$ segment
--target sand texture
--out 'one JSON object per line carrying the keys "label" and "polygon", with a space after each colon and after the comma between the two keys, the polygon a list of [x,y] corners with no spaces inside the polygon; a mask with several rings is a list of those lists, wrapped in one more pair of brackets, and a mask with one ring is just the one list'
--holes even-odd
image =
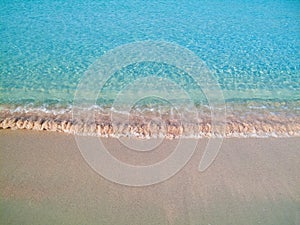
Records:
{"label": "sand texture", "polygon": [[[73,135],[62,133],[41,131],[7,130],[0,130],[0,224],[102,224],[106,225],[163,224],[203,224],[207,225],[242,224],[272,224],[285,225],[300,224],[300,138],[228,138],[224,140],[219,154],[213,164],[204,172],[200,173],[197,169],[207,139],[201,139],[191,160],[180,172],[170,179],[162,183],[145,187],[129,187],[116,184],[105,179],[92,170],[84,160],[78,149]],[[124,161],[134,163],[144,157],[150,157],[149,161],[164,157],[170,153],[176,144],[176,140],[166,140],[162,146],[156,150],[157,154],[153,153],[133,153],[123,148],[118,139],[104,137],[103,142],[109,146],[115,156]]]}

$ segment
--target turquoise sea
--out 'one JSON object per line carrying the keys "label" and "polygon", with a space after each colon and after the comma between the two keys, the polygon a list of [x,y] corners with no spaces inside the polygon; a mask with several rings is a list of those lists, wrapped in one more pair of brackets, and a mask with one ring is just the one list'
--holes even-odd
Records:
{"label": "turquoise sea", "polygon": [[[300,1],[271,0],[261,1],[222,0],[200,1],[196,0],[186,1],[155,1],[53,0],[1,0],[0,7],[0,128],[51,130],[70,132],[85,131],[102,135],[136,134],[148,136],[156,132],[161,134],[205,136],[210,132],[210,108],[203,94],[192,80],[183,72],[169,66],[150,62],[129,65],[114,74],[105,84],[102,91],[95,103],[89,110],[94,110],[96,123],[86,128],[72,117],[72,109],[76,90],[85,73],[96,60],[117,47],[128,44],[145,41],[161,41],[178,45],[193,52],[205,63],[216,79],[224,96],[227,121],[218,121],[227,124],[226,135],[259,136],[300,135]],[[183,110],[189,110],[178,100],[178,107],[172,106],[163,100],[152,98],[143,99],[132,106],[133,118],[127,123],[122,125],[122,116],[118,115],[115,121],[111,121],[111,113],[117,111],[113,105],[115,97],[129,84],[139,77],[145,77],[153,73],[158,79],[171,80],[187,90],[199,113],[197,120],[192,116],[185,118],[184,122],[176,117]],[[148,89],[155,92],[157,84],[149,82]],[[171,93],[174,85],[166,82],[165,86]],[[135,95],[138,90],[126,93],[129,98]],[[118,114],[128,113],[119,109]]]}

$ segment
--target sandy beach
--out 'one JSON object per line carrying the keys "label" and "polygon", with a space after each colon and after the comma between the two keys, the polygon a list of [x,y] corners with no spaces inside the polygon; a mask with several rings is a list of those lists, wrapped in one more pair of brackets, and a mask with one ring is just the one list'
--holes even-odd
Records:
{"label": "sandy beach", "polygon": [[[80,154],[73,135],[54,132],[0,130],[0,189],[1,209],[0,224],[110,224],[114,225],[135,224],[222,224],[300,224],[300,138],[225,138],[218,156],[212,165],[202,173],[197,170],[207,139],[201,139],[191,160],[182,170],[169,180],[161,183],[145,187],[131,187],[119,185],[106,180],[91,169]],[[104,138],[103,142],[111,147],[114,155],[124,161],[132,161],[146,156],[154,159],[167,156],[176,144],[176,140],[166,140],[163,146],[155,150],[159,154],[135,153],[124,151],[118,139]]]}

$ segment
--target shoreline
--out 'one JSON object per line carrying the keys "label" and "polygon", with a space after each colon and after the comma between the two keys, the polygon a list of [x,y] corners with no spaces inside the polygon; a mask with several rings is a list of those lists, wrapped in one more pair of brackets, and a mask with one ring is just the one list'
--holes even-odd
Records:
{"label": "shoreline", "polygon": [[225,106],[215,106],[214,111],[207,105],[203,105],[196,110],[193,108],[185,108],[184,105],[178,105],[179,108],[167,107],[149,106],[145,105],[141,108],[128,109],[124,106],[120,106],[116,108],[94,105],[88,108],[75,107],[70,105],[65,107],[61,106],[54,107],[46,106],[41,107],[33,106],[6,106],[0,109],[0,129],[8,129],[17,130],[21,129],[54,131],[73,134],[86,135],[104,137],[135,137],[148,139],[151,138],[165,138],[174,139],[183,137],[186,138],[235,137],[247,138],[248,137],[300,137],[300,122],[299,101],[291,102],[267,102],[262,103],[253,101],[243,103],[233,102],[227,102]]}
{"label": "shoreline", "polygon": [[123,115],[122,120],[114,119],[113,121],[110,116],[98,117],[94,120],[90,119],[73,119],[71,115],[41,115],[35,114],[0,115],[0,130],[7,130],[5,129],[18,130],[49,131],[53,131],[72,134],[105,137],[113,137],[117,138],[124,137],[134,137],[147,139],[152,138],[166,138],[170,139],[185,138],[199,138],[222,137],[226,138],[237,137],[243,138],[254,137],[300,137],[300,117],[290,118],[285,118],[272,115],[261,118],[250,119],[229,117],[224,121],[215,121],[213,127],[211,119],[204,118],[200,121],[190,122],[184,122],[179,119],[159,118],[149,118],[133,117],[127,120]]}
{"label": "shoreline", "polygon": [[[300,165],[300,137],[286,138],[225,138],[219,153],[213,164],[203,173],[198,172],[197,168],[207,142],[207,138],[200,139],[195,153],[186,166],[173,177],[164,182],[146,187],[129,187],[116,184],[105,179],[92,170],[82,157],[74,139],[74,135],[64,133],[16,130],[0,130],[1,155],[0,184],[1,213],[0,222],[4,224],[113,224],[253,224],[296,224],[300,222],[299,212],[300,204],[300,179],[299,175]],[[115,138],[102,138],[103,143],[112,148],[112,153],[123,161],[135,163],[144,157],[144,153],[134,153],[124,150],[121,143]],[[176,140],[165,140],[165,147],[158,147],[157,154],[153,153],[145,155],[155,161],[171,153],[176,144]]]}

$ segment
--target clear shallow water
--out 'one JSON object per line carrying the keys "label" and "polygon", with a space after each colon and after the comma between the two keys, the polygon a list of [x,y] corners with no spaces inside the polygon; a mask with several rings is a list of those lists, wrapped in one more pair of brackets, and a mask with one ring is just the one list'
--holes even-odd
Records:
{"label": "clear shallow water", "polygon": [[[21,123],[27,120],[34,122],[40,119],[43,122],[60,118],[55,124],[68,120],[75,92],[80,81],[88,67],[109,50],[124,44],[147,40],[154,40],[176,43],[194,52],[215,74],[224,94],[229,122],[249,125],[252,134],[263,133],[281,133],[285,134],[299,132],[300,103],[300,1],[217,1],[79,1],[4,1],[0,3],[1,10],[0,19],[1,28],[0,39],[1,64],[0,71],[0,101],[1,127],[17,127],[16,122],[21,119]],[[109,123],[106,117],[112,111],[110,108],[115,96],[127,82],[131,82],[134,77],[134,71],[130,67],[118,73],[106,84],[104,97],[97,100],[100,121]],[[199,109],[201,121],[189,120],[191,124],[209,123],[209,113],[205,96],[194,88],[194,83],[187,78],[182,84],[190,93]],[[173,115],[172,109],[163,110],[159,108],[158,114],[152,113],[158,108],[144,101],[139,106],[136,114],[149,110],[146,118],[160,117],[166,122],[168,115]],[[265,127],[265,123],[272,127],[265,131],[256,124]],[[165,72],[164,76],[169,78],[175,73]],[[237,133],[245,132],[242,129],[232,129]],[[285,125],[280,132],[275,127]],[[200,131],[193,128],[193,135]],[[288,129],[286,123],[294,127]]]}

